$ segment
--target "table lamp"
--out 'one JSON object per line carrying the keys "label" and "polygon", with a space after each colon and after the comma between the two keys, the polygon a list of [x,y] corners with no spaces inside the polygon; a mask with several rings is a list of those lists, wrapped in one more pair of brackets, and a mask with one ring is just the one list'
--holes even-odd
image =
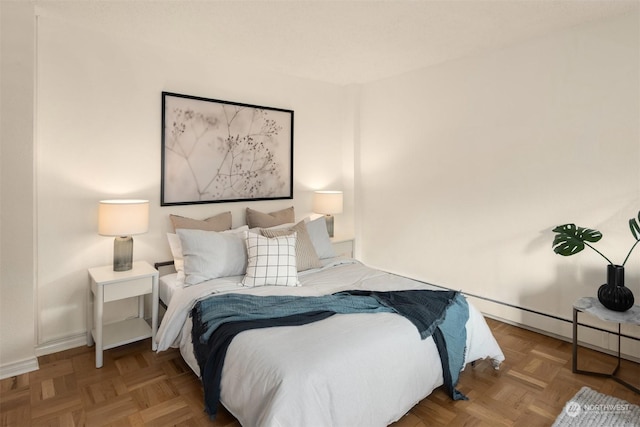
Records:
{"label": "table lamp", "polygon": [[132,269],[133,242],[132,235],[142,234],[148,232],[149,204],[148,200],[104,200],[99,202],[98,221],[98,231],[99,235],[108,236],[115,236],[114,245],[114,256],[113,267],[114,271],[127,271]]}
{"label": "table lamp", "polygon": [[342,191],[315,191],[313,201],[313,212],[324,214],[327,226],[327,230],[330,237],[334,237],[334,219],[333,214],[338,214],[343,212],[343,195]]}

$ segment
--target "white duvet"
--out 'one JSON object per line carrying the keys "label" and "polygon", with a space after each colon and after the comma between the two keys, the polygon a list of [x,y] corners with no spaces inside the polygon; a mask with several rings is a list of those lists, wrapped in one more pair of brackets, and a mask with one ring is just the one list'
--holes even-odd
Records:
{"label": "white duvet", "polygon": [[[221,379],[221,401],[243,426],[345,426],[385,426],[397,420],[416,404],[443,383],[440,360],[432,337],[422,341],[415,326],[402,316],[389,313],[336,315],[321,321],[302,326],[282,327],[245,331],[238,335],[228,348]],[[375,290],[440,289],[429,285],[370,268],[354,260],[332,260],[324,268],[300,273],[301,287],[267,287],[249,288],[239,286],[242,277],[223,278],[180,289],[174,292],[156,337],[159,351],[172,347],[180,347],[181,354],[197,375],[200,370],[193,355],[189,312],[197,300],[213,293],[233,292],[260,295],[324,295],[345,290]],[[497,368],[505,357],[481,314],[470,303],[465,363],[489,357]]]}

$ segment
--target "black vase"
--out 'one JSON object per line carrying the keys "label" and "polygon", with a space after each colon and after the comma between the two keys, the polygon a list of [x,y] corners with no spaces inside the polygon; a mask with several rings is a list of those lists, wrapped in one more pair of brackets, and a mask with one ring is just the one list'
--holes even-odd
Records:
{"label": "black vase", "polygon": [[607,283],[602,285],[598,290],[598,300],[607,308],[614,311],[623,312],[631,308],[634,304],[634,297],[632,291],[628,288],[624,286],[624,267],[619,265],[613,265],[611,264],[607,266]]}

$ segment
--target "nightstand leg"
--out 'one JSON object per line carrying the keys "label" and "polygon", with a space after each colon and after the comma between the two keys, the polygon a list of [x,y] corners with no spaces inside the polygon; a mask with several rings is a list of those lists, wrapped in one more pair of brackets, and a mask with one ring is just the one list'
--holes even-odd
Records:
{"label": "nightstand leg", "polygon": [[152,283],[152,337],[151,335],[152,343],[152,350],[155,351],[157,350],[156,335],[158,327],[158,303],[159,299],[158,292],[158,277],[157,275],[152,278],[153,282]]}
{"label": "nightstand leg", "polygon": [[97,293],[94,297],[94,312],[95,316],[94,320],[95,328],[95,336],[96,368],[101,368],[103,365],[103,304],[104,300],[103,295],[103,291],[102,287],[98,287]]}
{"label": "nightstand leg", "polygon": [[140,318],[144,318],[144,295],[140,295],[139,297],[138,295],[138,317]]}
{"label": "nightstand leg", "polygon": [[573,328],[572,363],[572,372],[575,373],[577,372],[577,359],[578,353],[577,344],[577,337],[578,321],[577,323],[578,315],[578,310],[574,308],[573,311]]}
{"label": "nightstand leg", "polygon": [[91,303],[92,297],[92,288],[93,282],[91,279],[89,282],[89,288],[87,291],[86,317],[87,339],[87,346],[89,347],[94,344],[92,334],[93,312],[90,308],[92,307]]}
{"label": "nightstand leg", "polygon": [[612,374],[610,375],[614,376],[617,374],[620,368],[621,364],[621,325],[619,322],[618,327],[618,339],[617,360],[617,364]]}

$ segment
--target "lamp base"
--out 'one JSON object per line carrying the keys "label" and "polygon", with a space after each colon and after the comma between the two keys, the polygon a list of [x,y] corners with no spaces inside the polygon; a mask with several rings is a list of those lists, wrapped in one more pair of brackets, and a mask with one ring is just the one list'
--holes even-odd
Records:
{"label": "lamp base", "polygon": [[133,240],[131,236],[119,236],[114,239],[114,252],[113,271],[127,271],[132,269]]}
{"label": "lamp base", "polygon": [[330,238],[334,237],[334,217],[331,215],[325,215],[325,219],[328,233]]}

